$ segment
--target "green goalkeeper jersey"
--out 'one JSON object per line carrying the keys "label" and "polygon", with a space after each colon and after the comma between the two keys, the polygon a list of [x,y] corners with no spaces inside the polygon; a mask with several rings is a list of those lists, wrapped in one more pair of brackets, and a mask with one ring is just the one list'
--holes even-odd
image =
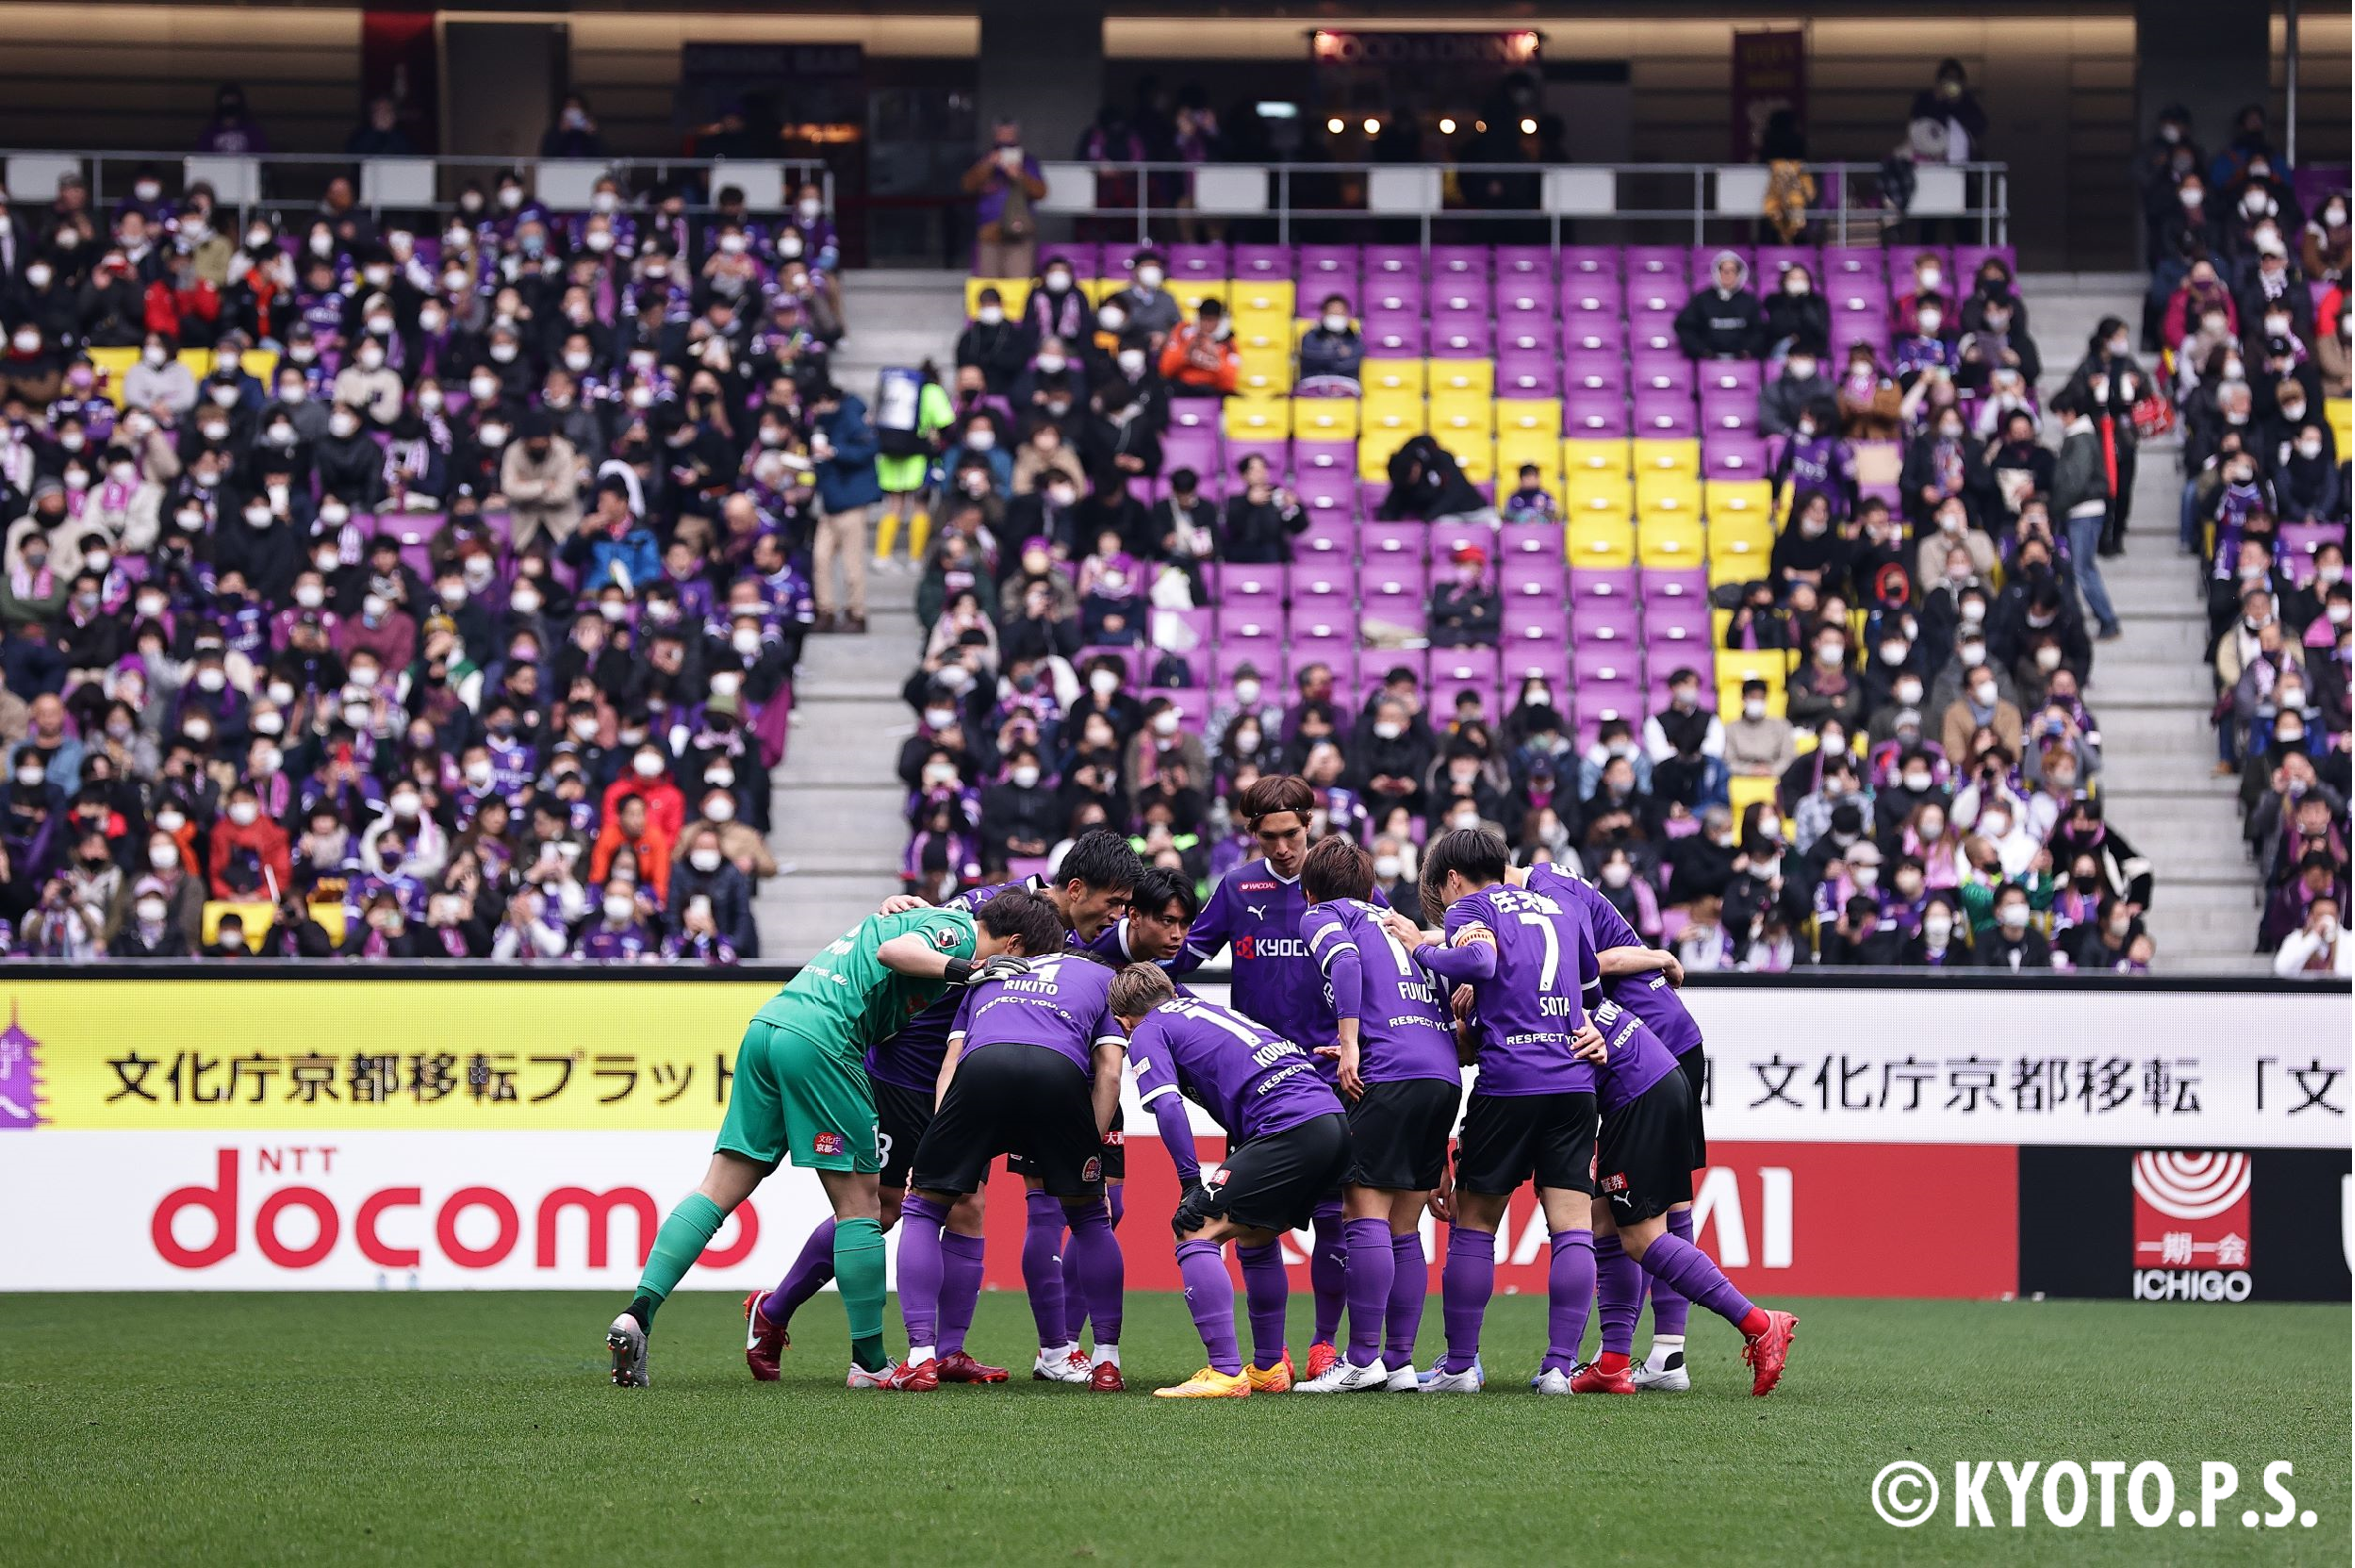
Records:
{"label": "green goalkeeper jersey", "polygon": [[862,1064],[868,1048],[885,1040],[947,990],[943,980],[916,980],[889,969],[878,957],[883,944],[904,934],[918,934],[946,957],[972,959],[976,945],[976,922],[970,914],[949,908],[922,908],[894,915],[874,915],[815,955],[784,988],[760,1009],[755,1018],[800,1036],[854,1064]]}

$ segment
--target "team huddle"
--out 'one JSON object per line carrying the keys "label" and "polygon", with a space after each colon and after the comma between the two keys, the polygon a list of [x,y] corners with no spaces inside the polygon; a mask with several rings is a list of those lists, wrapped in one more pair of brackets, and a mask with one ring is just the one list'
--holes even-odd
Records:
{"label": "team huddle", "polygon": [[[1545,1395],[1684,1388],[1687,1305],[1696,1303],[1737,1326],[1758,1396],[1780,1380],[1798,1320],[1751,1304],[1692,1241],[1692,1172],[1706,1162],[1700,1095],[1706,1061],[1673,955],[1649,948],[1593,887],[1548,865],[1516,868],[1502,839],[1476,828],[1447,832],[1424,851],[1418,918],[1380,902],[1370,856],[1343,836],[1308,842],[1314,792],[1298,777],[1254,783],[1239,805],[1263,855],[1229,874],[1202,909],[1184,879],[1145,866],[1115,833],[1083,834],[1047,878],[969,892],[943,908],[900,897],[816,957],[748,1025],[710,1170],[660,1226],[634,1298],[607,1331],[616,1385],[645,1387],[653,1314],[730,1213],[782,1161],[817,1171],[832,1208],[776,1289],[746,1298],[747,1360],[756,1378],[777,1379],[793,1312],[832,1279],[852,1334],[849,1387],[916,1391],[1008,1378],[965,1349],[983,1279],[984,1186],[1000,1155],[1028,1187],[1022,1272],[1039,1338],[1032,1376],[1121,1392],[1124,1063],[1176,1168],[1183,1195],[1171,1219],[1178,1263],[1208,1364],[1162,1398],[1235,1397],[1274,1392],[1478,1392],[1487,1380],[1479,1343],[1509,1198],[1533,1183],[1550,1235],[1547,1349],[1529,1386]],[[1305,1365],[1296,1371],[1285,1337],[1289,1289],[1279,1238],[1307,1228],[1315,1314]],[[1419,1225],[1426,1208],[1449,1227],[1441,1284],[1445,1353],[1426,1369],[1413,1360],[1429,1286]],[[884,1231],[894,1229],[906,1358],[884,1351]],[[1188,994],[1181,979],[1225,950],[1232,952],[1229,1005]],[[1189,1103],[1224,1130],[1228,1152],[1214,1170],[1200,1168]],[[1223,1247],[1234,1243],[1252,1342],[1245,1358]],[[1654,1338],[1641,1364],[1632,1341],[1648,1294]],[[1600,1316],[1600,1353],[1579,1361],[1590,1313]]]}

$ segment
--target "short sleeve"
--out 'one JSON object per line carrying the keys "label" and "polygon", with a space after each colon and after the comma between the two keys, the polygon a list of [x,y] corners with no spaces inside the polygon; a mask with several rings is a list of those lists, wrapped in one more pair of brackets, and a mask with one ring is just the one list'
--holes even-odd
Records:
{"label": "short sleeve", "polygon": [[1339,913],[1327,905],[1320,904],[1304,910],[1299,930],[1310,955],[1322,971],[1329,973],[1334,953],[1340,949],[1354,946],[1347,927]]}
{"label": "short sleeve", "polygon": [[968,1031],[973,1005],[973,991],[969,988],[962,992],[949,1032],[950,1037],[962,1036]]}
{"label": "short sleeve", "polygon": [[1142,1021],[1128,1043],[1128,1053],[1141,1103],[1149,1104],[1163,1096],[1180,1091],[1160,1015],[1153,1015]]}
{"label": "short sleeve", "polygon": [[974,954],[976,926],[972,917],[962,912],[943,909],[911,910],[891,919],[902,924],[897,932],[886,932],[886,937],[913,933],[923,936],[931,946],[950,957],[970,958]]}

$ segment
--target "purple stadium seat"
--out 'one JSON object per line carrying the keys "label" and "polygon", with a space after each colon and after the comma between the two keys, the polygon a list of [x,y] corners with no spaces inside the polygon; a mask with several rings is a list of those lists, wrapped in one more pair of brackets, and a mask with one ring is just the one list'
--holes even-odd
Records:
{"label": "purple stadium seat", "polygon": [[1562,281],[1558,296],[1562,313],[1579,317],[1623,314],[1627,295],[1623,284],[1617,277],[1598,274],[1573,274]]}
{"label": "purple stadium seat", "polygon": [[1467,312],[1485,315],[1493,312],[1494,291],[1486,276],[1453,275],[1445,277],[1434,276],[1424,291],[1424,296],[1434,311]]}
{"label": "purple stadium seat", "polygon": [[1674,392],[1663,392],[1647,387],[1635,389],[1632,430],[1637,436],[1647,438],[1681,438],[1695,435],[1695,409],[1690,397]]}
{"label": "purple stadium seat", "polygon": [[1169,430],[1172,435],[1181,432],[1202,431],[1216,432],[1219,428],[1220,406],[1215,400],[1197,398],[1170,399],[1170,419]]}
{"label": "purple stadium seat", "polygon": [[1569,572],[1567,597],[1573,629],[1593,619],[1596,624],[1632,625],[1640,620],[1641,611],[1637,594],[1637,573],[1633,567],[1619,568],[1574,568]]}
{"label": "purple stadium seat", "polygon": [[1213,688],[1222,692],[1230,688],[1236,671],[1246,663],[1256,669],[1268,687],[1277,688],[1290,677],[1284,663],[1283,646],[1280,640],[1273,638],[1248,641],[1230,638],[1222,634],[1211,658],[1211,680]]}
{"label": "purple stadium seat", "polygon": [[1375,357],[1396,358],[1415,358],[1423,356],[1425,319],[1421,311],[1410,312],[1367,312],[1362,319],[1361,336],[1368,352]]}
{"label": "purple stadium seat", "polygon": [[1427,564],[1418,553],[1402,550],[1366,557],[1359,572],[1358,581],[1361,598],[1370,606],[1378,598],[1386,601],[1402,596],[1421,602],[1428,590]]}
{"label": "purple stadium seat", "polygon": [[1494,299],[1501,332],[1534,330],[1536,321],[1541,319],[1548,322],[1557,309],[1557,298],[1552,280],[1540,275],[1511,274],[1498,279]]}
{"label": "purple stadium seat", "polygon": [[1245,243],[1234,246],[1232,261],[1233,276],[1239,279],[1284,281],[1294,279],[1297,261],[1290,246],[1259,243]]}
{"label": "purple stadium seat", "polygon": [[1284,611],[1281,603],[1270,597],[1256,597],[1242,602],[1224,602],[1218,608],[1218,637],[1220,645],[1241,641],[1280,640],[1284,634]]}
{"label": "purple stadium seat", "polygon": [[1598,315],[1562,318],[1561,327],[1562,343],[1565,349],[1582,349],[1590,352],[1611,351],[1625,353],[1631,334],[1628,325],[1618,314]]}
{"label": "purple stadium seat", "polygon": [[1879,248],[1829,246],[1822,251],[1822,263],[1825,278],[1868,279],[1877,283],[1886,282],[1885,253]]}
{"label": "purple stadium seat", "polygon": [[1175,610],[1153,609],[1148,615],[1148,636],[1152,647],[1191,658],[1205,653],[1215,638],[1217,610],[1206,607],[1192,610]]}
{"label": "purple stadium seat", "polygon": [[1702,429],[1712,433],[1733,433],[1755,435],[1758,421],[1758,399],[1755,390],[1710,386],[1703,389],[1700,400]]}
{"label": "purple stadium seat", "polygon": [[1571,387],[1564,390],[1564,433],[1574,438],[1606,438],[1626,436],[1629,431],[1629,417],[1625,399],[1619,391],[1611,389],[1595,391]]}
{"label": "purple stadium seat", "polygon": [[1325,638],[1294,635],[1288,641],[1289,675],[1296,675],[1312,664],[1323,663],[1334,671],[1337,685],[1353,688],[1357,679],[1355,633],[1346,623],[1341,634]]}
{"label": "purple stadium seat", "polygon": [[1624,261],[1619,247],[1607,245],[1565,245],[1560,251],[1559,275],[1565,282],[1574,277],[1605,276],[1615,278],[1624,276]]}
{"label": "purple stadium seat", "polygon": [[1713,359],[1696,366],[1696,383],[1703,394],[1737,392],[1755,399],[1760,390],[1762,374],[1759,362],[1747,359]]}
{"label": "purple stadium seat", "polygon": [[2302,585],[2312,580],[2316,572],[2313,556],[2323,545],[2334,543],[2344,548],[2348,541],[2348,524],[2343,521],[2279,524],[2279,556],[2283,565],[2296,582]]}
{"label": "purple stadium seat", "polygon": [[1582,648],[1589,646],[1620,650],[1615,656],[1623,661],[1632,660],[1641,641],[1642,613],[1640,603],[1633,595],[1606,597],[1590,597],[1574,601],[1569,621],[1573,645]]}
{"label": "purple stadium seat", "polygon": [[1545,398],[1557,395],[1560,389],[1559,370],[1560,358],[1550,346],[1525,347],[1501,342],[1496,358],[1496,389],[1499,397]]}
{"label": "purple stadium seat", "polygon": [[1749,272],[1751,289],[1757,290],[1756,263],[1748,247],[1737,245],[1727,246],[1704,245],[1690,248],[1688,276],[1691,286],[1695,291],[1712,286],[1714,277],[1712,269],[1714,259],[1720,252],[1729,250],[1742,260]]}
{"label": "purple stadium seat", "polygon": [[1860,337],[1872,339],[1878,347],[1886,340],[1889,297],[1886,287],[1876,281],[1835,278],[1825,284],[1834,348]]}
{"label": "purple stadium seat", "polygon": [[[1261,456],[1267,463],[1271,473],[1281,480],[1290,474],[1290,440],[1284,436],[1264,437],[1230,437],[1225,444],[1226,467],[1230,471],[1238,470],[1249,456]],[[1173,402],[1188,401],[1174,398]]]}
{"label": "purple stadium seat", "polygon": [[[372,536],[390,536],[400,541],[404,549],[425,546],[442,531],[446,520],[445,514],[437,512],[388,512],[375,515],[373,522]],[[425,571],[430,581],[431,571],[430,565]]]}
{"label": "purple stadium seat", "polygon": [[1375,274],[1369,271],[1362,289],[1363,298],[1359,302],[1359,314],[1367,316],[1420,312],[1424,307],[1426,296],[1420,280],[1404,273]]}
{"label": "purple stadium seat", "polygon": [[1645,349],[1633,356],[1630,367],[1630,384],[1633,388],[1658,393],[1674,393],[1690,399],[1695,383],[1695,364],[1680,353]]}
{"label": "purple stadium seat", "polygon": [[1346,596],[1333,596],[1296,601],[1287,617],[1287,642],[1296,647],[1305,642],[1355,641],[1357,633],[1357,614],[1353,600]]}
{"label": "purple stadium seat", "polygon": [[[1557,540],[1549,554],[1509,548],[1503,552],[1498,568],[1500,593],[1508,602],[1516,600],[1536,600],[1560,605],[1566,596],[1567,569]],[[1541,534],[1546,530],[1534,527],[1516,527],[1502,531],[1507,536],[1517,533]]]}
{"label": "purple stadium seat", "polygon": [[1434,311],[1429,318],[1428,354],[1437,358],[1488,358],[1492,352],[1493,322],[1490,313],[1483,310],[1478,312]]}
{"label": "purple stadium seat", "polygon": [[1330,570],[1335,562],[1345,571],[1355,553],[1357,542],[1356,528],[1345,512],[1331,510],[1311,510],[1307,528],[1293,541],[1296,575],[1300,564],[1314,563],[1320,570]]}
{"label": "purple stadium seat", "polygon": [[1559,603],[1537,599],[1516,598],[1507,600],[1501,608],[1501,644],[1510,650],[1533,644],[1554,647],[1560,646],[1567,628],[1567,614]]}
{"label": "purple stadium seat", "polygon": [[1665,275],[1680,279],[1685,276],[1689,247],[1678,245],[1649,244],[1632,244],[1624,247],[1624,274],[1632,280],[1637,277]]}
{"label": "purple stadium seat", "polygon": [[1427,529],[1427,557],[1435,564],[1448,561],[1457,548],[1468,545],[1479,549],[1493,557],[1497,528],[1488,523],[1473,521],[1448,521],[1432,523]]}
{"label": "purple stadium seat", "polygon": [[1533,645],[1527,642],[1511,644],[1501,649],[1501,676],[1510,698],[1521,681],[1532,678],[1543,679],[1551,685],[1558,702],[1567,704],[1571,691],[1569,658],[1558,636],[1550,645]]}
{"label": "purple stadium seat", "polygon": [[1466,685],[1485,691],[1494,690],[1499,684],[1499,651],[1492,648],[1446,648],[1431,650],[1428,685],[1430,689],[1451,692]]}
{"label": "purple stadium seat", "polygon": [[1430,254],[1430,275],[1435,285],[1442,279],[1486,279],[1490,274],[1492,260],[1490,248],[1484,245],[1441,244],[1432,246]]}
{"label": "purple stadium seat", "polygon": [[1374,570],[1374,562],[1396,556],[1410,559],[1419,565],[1424,559],[1428,526],[1420,523],[1403,521],[1368,521],[1361,528],[1359,538],[1361,555],[1368,571]]}
{"label": "purple stadium seat", "polygon": [[1628,289],[1627,310],[1632,321],[1652,316],[1667,324],[1691,296],[1679,279],[1657,274],[1631,278]]}
{"label": "purple stadium seat", "polygon": [[1958,245],[1954,250],[1952,258],[1957,279],[1954,289],[1966,291],[1975,287],[1977,270],[1990,256],[1999,258],[2017,274],[2017,261],[2014,247],[2007,245]]}
{"label": "purple stadium seat", "polygon": [[1632,663],[1599,663],[1591,666],[1576,662],[1571,673],[1582,744],[1591,745],[1603,721],[1618,718],[1639,722],[1644,715],[1643,687],[1639,671]]}
{"label": "purple stadium seat", "polygon": [[1703,440],[1703,475],[1705,479],[1755,479],[1768,476],[1763,442],[1752,436],[1728,435],[1712,435]]}
{"label": "purple stadium seat", "polygon": [[1282,566],[1222,563],[1213,562],[1201,566],[1207,597],[1213,604],[1239,610],[1258,601],[1261,605],[1258,613],[1264,617],[1274,613],[1273,607],[1280,604],[1286,592],[1286,572]]}
{"label": "purple stadium seat", "polygon": [[1168,270],[1173,281],[1222,280],[1230,275],[1226,248],[1221,244],[1209,243],[1178,243],[1167,247]]}
{"label": "purple stadium seat", "polygon": [[1501,526],[1498,535],[1499,561],[1529,562],[1562,564],[1564,560],[1564,532],[1560,523],[1520,523]]}
{"label": "purple stadium seat", "polygon": [[1627,363],[1616,350],[1590,350],[1575,347],[1561,355],[1561,385],[1565,388],[1593,392],[1624,393],[1628,385]]}
{"label": "purple stadium seat", "polygon": [[[1317,443],[1318,463],[1296,475],[1295,488],[1304,505],[1317,514],[1329,514],[1344,520],[1355,514],[1356,481],[1348,468],[1335,469],[1322,461],[1333,443]],[[1346,461],[1354,466],[1354,445],[1344,448],[1353,454]],[[1296,464],[1300,462],[1300,448],[1296,448]]]}
{"label": "purple stadium seat", "polygon": [[[1355,574],[1354,563],[1347,558],[1340,560],[1295,561],[1287,574],[1287,601],[1295,610],[1322,601],[1338,601],[1345,607],[1353,597]],[[1318,612],[1329,614],[1334,612],[1328,608]]]}
{"label": "purple stadium seat", "polygon": [[1805,266],[1820,292],[1823,274],[1821,252],[1814,246],[1767,245],[1759,248],[1756,255],[1754,288],[1761,293],[1778,286],[1781,273],[1788,266],[1796,264]]}
{"label": "purple stadium seat", "polygon": [[1361,266],[1359,248],[1355,245],[1327,244],[1303,244],[1299,250],[1298,269],[1299,295],[1303,299],[1315,297],[1314,291],[1340,291],[1356,302],[1359,295]]}
{"label": "purple stadium seat", "polygon": [[[1500,362],[1507,353],[1549,356],[1557,352],[1559,328],[1557,313],[1548,301],[1533,301],[1529,310],[1507,309],[1497,317],[1495,347]],[[1501,368],[1497,379],[1500,395],[1504,395],[1505,380]],[[1533,383],[1546,378],[1533,377]]]}
{"label": "purple stadium seat", "polygon": [[1531,277],[1549,280],[1556,275],[1555,258],[1549,247],[1541,245],[1497,245],[1492,252],[1494,273],[1501,285],[1507,277]]}
{"label": "purple stadium seat", "polygon": [[[1376,580],[1368,579],[1362,584],[1360,623],[1378,623],[1388,631],[1419,637],[1427,631],[1427,602],[1421,586],[1400,573],[1384,573]],[[1369,652],[1368,663],[1383,655]]]}
{"label": "purple stadium seat", "polygon": [[1419,282],[1423,274],[1423,254],[1416,244],[1393,244],[1377,243],[1365,245],[1362,252],[1362,269],[1366,287],[1373,288],[1377,278],[1400,278]]}

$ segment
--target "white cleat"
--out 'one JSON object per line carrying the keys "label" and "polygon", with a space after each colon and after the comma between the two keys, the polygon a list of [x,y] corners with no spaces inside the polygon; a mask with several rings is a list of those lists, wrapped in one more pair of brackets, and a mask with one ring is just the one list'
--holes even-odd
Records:
{"label": "white cleat", "polygon": [[1380,1390],[1389,1386],[1392,1376],[1380,1360],[1361,1368],[1342,1359],[1317,1377],[1294,1385],[1292,1392],[1312,1394]]}
{"label": "white cleat", "polygon": [[1657,1368],[1648,1361],[1633,1368],[1633,1380],[1638,1391],[1688,1391],[1690,1387],[1689,1373],[1684,1353],[1680,1350],[1671,1352]]}
{"label": "white cleat", "polygon": [[1569,1374],[1557,1368],[1542,1370],[1533,1381],[1531,1385],[1535,1392],[1541,1395],[1570,1395],[1573,1391]]}
{"label": "white cleat", "polygon": [[1089,1384],[1093,1375],[1093,1364],[1085,1353],[1073,1348],[1065,1352],[1055,1353],[1042,1350],[1035,1360],[1032,1373],[1034,1380],[1079,1384]]}
{"label": "white cleat", "polygon": [[1418,1372],[1410,1363],[1389,1373],[1384,1386],[1387,1392],[1421,1392],[1423,1386]]}
{"label": "white cleat", "polygon": [[1485,1380],[1483,1368],[1476,1363],[1471,1369],[1461,1372],[1447,1372],[1442,1362],[1422,1376],[1421,1385],[1423,1391],[1430,1393],[1479,1393],[1484,1386]]}
{"label": "white cleat", "polygon": [[648,1344],[646,1329],[626,1311],[610,1324],[606,1340],[611,1357],[611,1383],[618,1387],[644,1388],[650,1385]]}

